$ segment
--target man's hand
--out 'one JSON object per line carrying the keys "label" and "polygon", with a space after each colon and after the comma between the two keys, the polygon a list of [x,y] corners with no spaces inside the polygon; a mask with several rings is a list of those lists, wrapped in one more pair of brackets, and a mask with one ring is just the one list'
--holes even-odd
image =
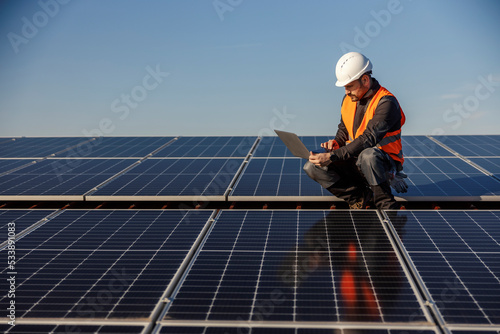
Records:
{"label": "man's hand", "polygon": [[328,151],[332,151],[338,149],[339,147],[339,145],[336,140],[333,139],[321,144],[321,147],[327,149]]}
{"label": "man's hand", "polygon": [[388,177],[390,185],[393,188],[399,193],[406,193],[408,188],[408,186],[405,180],[403,179],[407,178],[407,175],[401,171],[397,172],[393,170],[389,173],[389,177]]}
{"label": "man's hand", "polygon": [[322,167],[327,166],[332,162],[330,158],[331,157],[330,153],[316,153],[310,152],[309,161],[319,167]]}

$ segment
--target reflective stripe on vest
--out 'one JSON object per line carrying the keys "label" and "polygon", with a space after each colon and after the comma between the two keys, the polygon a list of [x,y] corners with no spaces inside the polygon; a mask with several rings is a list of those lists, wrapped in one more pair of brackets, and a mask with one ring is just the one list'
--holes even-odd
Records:
{"label": "reflective stripe on vest", "polygon": [[[368,122],[372,119],[381,98],[385,96],[395,96],[388,91],[388,90],[381,86],[369,103],[362,121],[358,129],[353,133],[354,129],[353,128],[357,104],[357,102],[352,102],[350,98],[346,96],[344,99],[341,110],[342,119],[347,129],[349,137],[348,143],[359,137],[366,129]],[[386,134],[383,138],[376,146],[386,152],[395,160],[403,164],[404,160],[401,141],[401,128],[405,122],[405,116],[403,111],[400,106],[401,118],[401,124],[399,129],[395,131],[386,133]]]}

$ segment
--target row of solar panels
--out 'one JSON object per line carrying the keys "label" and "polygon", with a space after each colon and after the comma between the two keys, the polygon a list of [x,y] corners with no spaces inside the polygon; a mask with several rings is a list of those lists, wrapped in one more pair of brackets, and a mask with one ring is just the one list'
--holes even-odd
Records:
{"label": "row of solar panels", "polygon": [[[278,137],[104,137],[100,138],[22,138],[14,140],[6,139],[0,142],[0,200],[84,200],[107,201],[138,200],[161,201],[177,200],[197,201],[331,201],[335,198],[308,177],[302,169],[304,160],[293,157]],[[397,199],[412,201],[444,200],[449,201],[498,201],[500,197],[500,136],[449,136],[433,138],[422,136],[403,136],[404,148],[406,154],[405,171],[408,175],[409,191]],[[301,137],[309,148],[318,148],[328,137]]]}
{"label": "row of solar panels", "polygon": [[[0,230],[6,237],[8,227],[15,224],[17,236],[14,267],[4,267],[1,277],[15,277],[16,292],[13,298],[4,288],[0,302],[4,311],[13,299],[18,323],[15,327],[2,323],[0,330],[7,333],[218,333],[438,333],[442,330],[447,333],[498,333],[500,326],[500,211],[430,211],[266,210],[158,210],[20,210],[0,210]],[[2,258],[8,259],[5,241],[1,247]]]}

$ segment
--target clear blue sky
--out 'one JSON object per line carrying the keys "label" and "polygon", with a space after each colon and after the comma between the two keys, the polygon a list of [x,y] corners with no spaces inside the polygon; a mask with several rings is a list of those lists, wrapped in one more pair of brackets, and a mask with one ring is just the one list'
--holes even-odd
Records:
{"label": "clear blue sky", "polygon": [[344,90],[335,86],[334,66],[344,51],[360,51],[370,58],[374,66],[374,76],[398,98],[408,118],[402,134],[500,134],[500,1],[430,0],[337,1],[245,0],[152,1],[126,0],[51,0],[31,1],[9,0],[0,2],[0,136],[75,136],[100,133],[113,135],[266,135],[272,126],[305,135],[334,135],[340,118],[340,104]]}

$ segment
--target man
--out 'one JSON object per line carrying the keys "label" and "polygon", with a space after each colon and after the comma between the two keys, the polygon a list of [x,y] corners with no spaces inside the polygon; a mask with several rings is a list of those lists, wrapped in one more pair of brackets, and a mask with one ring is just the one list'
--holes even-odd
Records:
{"label": "man", "polygon": [[372,64],[368,58],[358,52],[350,52],[341,57],[336,66],[337,86],[345,89],[341,110],[341,119],[335,138],[320,145],[328,152],[315,154],[311,152],[309,160],[304,166],[305,172],[312,178],[336,196],[347,201],[351,209],[367,208],[372,199],[378,209],[399,209],[391,190],[391,185],[399,192],[406,192],[408,187],[403,178],[407,176],[402,172],[404,159],[401,142],[401,128],[405,122],[405,116],[396,98],[387,90],[381,86],[376,79],[371,77],[372,71]]}

